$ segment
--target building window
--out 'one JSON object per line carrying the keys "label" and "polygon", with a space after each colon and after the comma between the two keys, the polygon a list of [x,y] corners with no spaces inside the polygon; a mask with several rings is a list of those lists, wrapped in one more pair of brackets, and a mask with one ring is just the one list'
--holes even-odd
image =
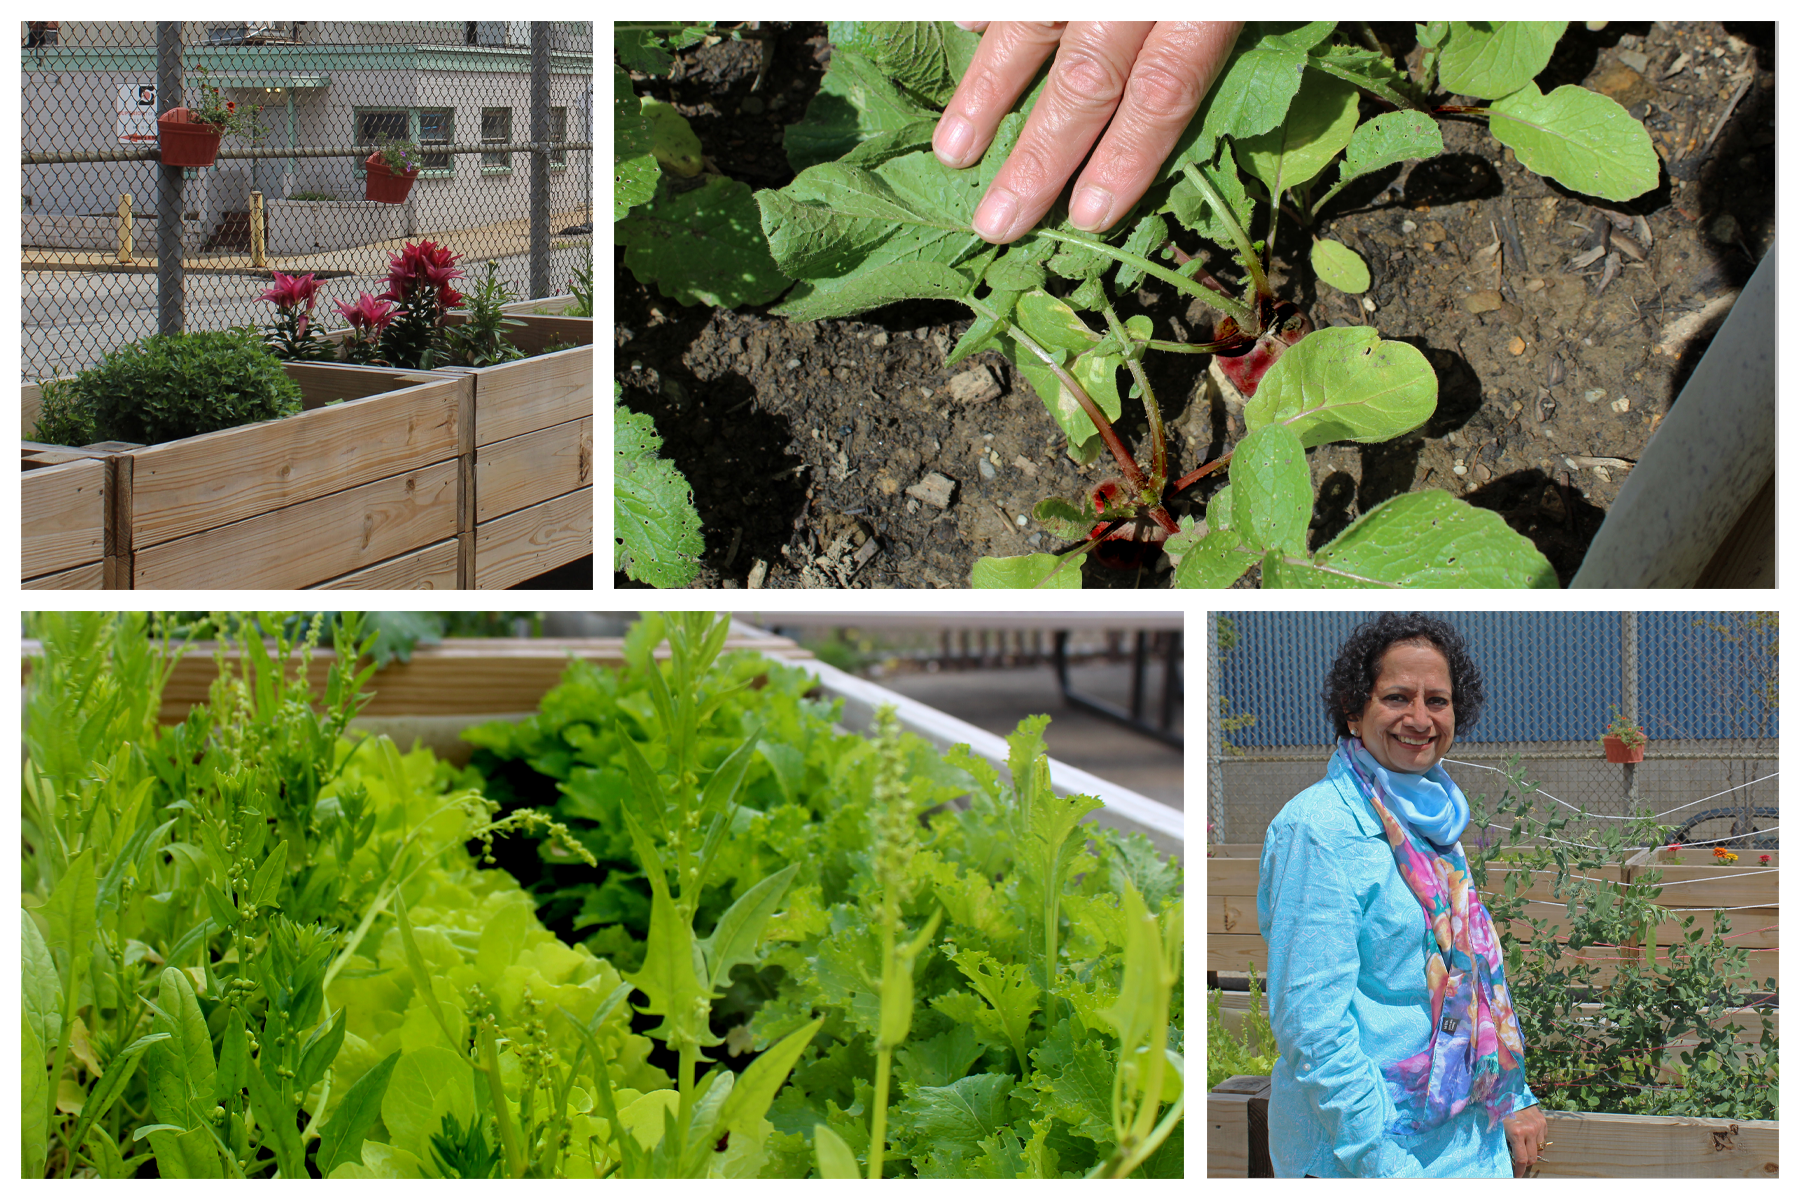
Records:
{"label": "building window", "polygon": [[567,110],[564,106],[550,108],[549,139],[554,145],[549,154],[549,163],[554,168],[565,168],[567,164],[567,150],[560,145],[567,141],[566,123]]}
{"label": "building window", "polygon": [[451,175],[454,171],[452,156],[448,153],[433,153],[428,149],[433,145],[447,146],[453,142],[453,128],[452,109],[423,109],[417,111],[418,139],[422,154],[422,173],[440,171]]}
{"label": "building window", "polygon": [[[481,113],[482,126],[480,139],[484,145],[506,145],[512,141],[512,110],[508,108],[482,108]],[[481,156],[482,171],[510,171],[512,166],[511,153],[484,151]]]}
{"label": "building window", "polygon": [[[421,174],[452,175],[453,170],[452,156],[447,153],[431,153],[432,144],[449,145],[452,139],[452,117],[449,109],[396,109],[357,109],[355,119],[358,145],[378,146],[384,139],[413,141],[421,147]],[[364,168],[359,161],[356,168],[360,174]]]}

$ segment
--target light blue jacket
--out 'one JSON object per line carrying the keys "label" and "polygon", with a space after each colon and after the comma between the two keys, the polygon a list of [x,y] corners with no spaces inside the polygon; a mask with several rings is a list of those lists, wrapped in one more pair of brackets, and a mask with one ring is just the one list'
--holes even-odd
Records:
{"label": "light blue jacket", "polygon": [[[1513,1175],[1503,1125],[1488,1131],[1486,1113],[1476,1104],[1446,1124],[1414,1138],[1388,1134],[1395,1112],[1381,1068],[1425,1047],[1431,1023],[1425,972],[1427,925],[1419,903],[1399,874],[1378,817],[1341,759],[1334,755],[1326,777],[1288,802],[1267,830],[1260,864],[1257,906],[1259,928],[1269,950],[1268,989],[1271,1020],[1281,1055],[1273,1071],[1268,1117],[1270,1157],[1277,1177],[1506,1177]],[[1528,1090],[1519,1096],[1513,1111],[1538,1103]]]}

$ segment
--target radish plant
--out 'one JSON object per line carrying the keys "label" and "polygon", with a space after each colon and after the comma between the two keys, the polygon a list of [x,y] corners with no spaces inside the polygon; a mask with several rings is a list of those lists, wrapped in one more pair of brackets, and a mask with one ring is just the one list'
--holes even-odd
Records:
{"label": "radish plant", "polygon": [[[1528,166],[1576,190],[1618,201],[1654,187],[1659,167],[1645,130],[1611,99],[1573,86],[1542,94],[1531,80],[1545,67],[1566,23],[1429,23],[1418,28],[1425,55],[1415,79],[1325,22],[1248,25],[1211,93],[1135,213],[1100,237],[1073,228],[1060,206],[1042,226],[1006,247],[989,246],[970,227],[974,208],[1015,143],[1042,82],[1005,118],[981,163],[960,173],[942,166],[929,149],[930,133],[976,42],[949,23],[834,23],[834,54],[817,113],[788,134],[813,162],[787,188],[758,194],[763,228],[780,269],[798,282],[775,312],[803,320],[849,316],[901,300],[956,299],[976,315],[945,364],[995,348],[1034,386],[1080,462],[1107,452],[1119,470],[1075,498],[1047,498],[1033,509],[1040,526],[1074,546],[1061,554],[981,560],[972,575],[975,586],[1078,586],[1082,561],[1161,546],[1175,565],[1175,586],[1225,587],[1256,566],[1266,587],[1555,586],[1549,562],[1497,516],[1438,490],[1409,493],[1378,505],[1323,548],[1306,545],[1314,498],[1305,449],[1332,441],[1386,442],[1420,427],[1436,410],[1437,381],[1422,354],[1367,327],[1313,330],[1307,315],[1275,293],[1268,276],[1280,209],[1290,207],[1309,224],[1343,186],[1371,172],[1442,152],[1438,115],[1485,116],[1494,135]],[[1141,361],[1147,352],[1212,356],[1246,399],[1246,436],[1224,456],[1183,469],[1170,461],[1158,403]],[[1114,300],[1143,286],[1168,286],[1218,313],[1211,341],[1192,343],[1158,337],[1148,316],[1120,317]],[[1119,437],[1121,368],[1148,421],[1144,462]],[[1238,266],[1239,282],[1223,282],[1177,245],[1178,231],[1201,238]],[[1171,510],[1183,493],[1214,474],[1223,478],[1200,519]],[[1329,242],[1314,256],[1337,279],[1363,266],[1349,249]],[[1431,105],[1433,80],[1486,106]]]}

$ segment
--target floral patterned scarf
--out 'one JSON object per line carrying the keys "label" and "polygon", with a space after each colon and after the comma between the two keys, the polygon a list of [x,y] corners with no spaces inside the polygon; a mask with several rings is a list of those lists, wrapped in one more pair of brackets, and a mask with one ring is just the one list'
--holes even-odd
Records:
{"label": "floral patterned scarf", "polygon": [[1525,1089],[1523,1040],[1508,991],[1498,939],[1490,916],[1470,883],[1467,861],[1459,844],[1442,851],[1402,822],[1384,801],[1380,781],[1356,762],[1360,741],[1346,738],[1337,750],[1382,822],[1401,877],[1419,901],[1429,927],[1427,981],[1431,996],[1432,1032],[1425,1048],[1384,1068],[1398,1116],[1388,1132],[1397,1135],[1418,1135],[1443,1124],[1475,1102],[1485,1108],[1489,1130],[1513,1113],[1517,1096]]}

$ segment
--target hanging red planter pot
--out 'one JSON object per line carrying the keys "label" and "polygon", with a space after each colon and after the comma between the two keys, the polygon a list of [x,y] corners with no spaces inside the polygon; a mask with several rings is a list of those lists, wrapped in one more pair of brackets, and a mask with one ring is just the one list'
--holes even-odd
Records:
{"label": "hanging red planter pot", "polygon": [[221,139],[221,132],[213,125],[191,121],[189,110],[184,107],[178,107],[161,114],[158,119],[160,161],[167,166],[196,167],[209,167],[214,164]]}
{"label": "hanging red planter pot", "polygon": [[418,169],[404,174],[395,174],[390,170],[381,154],[377,153],[365,160],[366,173],[365,196],[367,200],[393,204],[404,202],[418,174]]}
{"label": "hanging red planter pot", "polygon": [[1644,761],[1644,746],[1628,746],[1621,738],[1611,735],[1605,735],[1603,739],[1607,763],[1634,763]]}

